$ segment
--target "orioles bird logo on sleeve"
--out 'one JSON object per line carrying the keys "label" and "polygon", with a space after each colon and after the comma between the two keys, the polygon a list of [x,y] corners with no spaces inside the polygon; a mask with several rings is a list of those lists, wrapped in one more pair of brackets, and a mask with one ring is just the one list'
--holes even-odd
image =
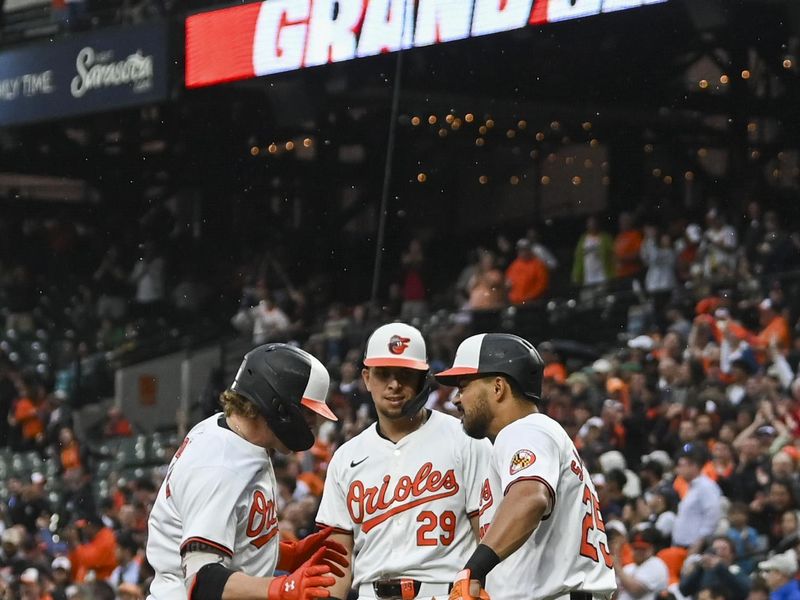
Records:
{"label": "orioles bird logo on sleeve", "polygon": [[532,451],[525,449],[521,449],[516,452],[511,459],[510,470],[510,474],[513,475],[529,467],[535,463],[536,457]]}

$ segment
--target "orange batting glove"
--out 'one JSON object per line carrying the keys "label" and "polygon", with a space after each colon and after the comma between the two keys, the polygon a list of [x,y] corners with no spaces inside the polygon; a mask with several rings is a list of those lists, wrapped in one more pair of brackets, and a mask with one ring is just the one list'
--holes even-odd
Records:
{"label": "orange batting glove", "polygon": [[270,583],[266,600],[312,600],[318,598],[327,598],[331,595],[328,588],[334,584],[336,580],[331,574],[331,566],[322,563],[326,548],[322,547],[307,561],[296,570],[288,575],[274,578]]}
{"label": "orange batting glove", "polygon": [[454,582],[449,598],[449,600],[490,600],[490,597],[484,588],[482,588],[478,580],[471,579],[471,569],[464,569],[458,573]]}
{"label": "orange batting glove", "polygon": [[344,572],[337,565],[347,568],[350,564],[346,557],[346,550],[344,546],[328,538],[333,532],[333,527],[327,527],[316,533],[308,536],[296,542],[286,541],[280,543],[279,557],[277,566],[277,570],[288,571],[293,571],[297,569],[315,553],[321,548],[326,548],[326,552],[320,564],[326,564],[331,567],[331,572],[338,577],[344,576]]}

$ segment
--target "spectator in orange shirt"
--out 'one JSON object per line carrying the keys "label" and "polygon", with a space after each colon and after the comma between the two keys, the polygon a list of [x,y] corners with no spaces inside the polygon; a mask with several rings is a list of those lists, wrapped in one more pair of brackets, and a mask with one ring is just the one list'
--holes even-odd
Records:
{"label": "spectator in orange shirt", "polygon": [[547,291],[549,283],[549,274],[544,262],[533,254],[529,240],[523,238],[517,241],[517,258],[511,263],[506,271],[506,279],[509,290],[509,300],[514,304],[519,305],[529,303],[542,297]]}
{"label": "spectator in orange shirt", "polygon": [[759,319],[762,329],[756,337],[755,344],[759,349],[766,349],[774,342],[779,349],[784,352],[788,350],[790,343],[790,332],[789,325],[784,316],[778,312],[777,308],[771,299],[766,298],[759,305]]}
{"label": "spectator in orange shirt", "polygon": [[[99,516],[93,514],[84,519],[76,521],[75,528],[71,528],[65,533],[65,537],[71,548],[69,558],[73,568],[74,581],[78,583],[83,582],[90,571],[94,571],[96,580],[107,580],[117,566],[117,542],[113,531],[104,525]],[[79,543],[81,538],[88,541]]]}
{"label": "spectator in orange shirt", "polygon": [[80,451],[80,447],[71,428],[67,426],[63,426],[59,432],[60,460],[62,472],[64,471],[83,466]]}
{"label": "spectator in orange shirt", "polygon": [[105,438],[125,437],[129,437],[133,435],[132,427],[130,422],[124,415],[118,406],[112,406],[108,409],[107,416],[107,421],[103,430]]}
{"label": "spectator in orange shirt", "polygon": [[39,407],[36,402],[30,386],[25,382],[19,383],[19,396],[15,402],[11,419],[9,424],[15,425],[20,429],[21,439],[21,449],[26,450],[32,449],[44,440],[44,424],[39,411]]}
{"label": "spectator in orange shirt", "polygon": [[567,374],[565,366],[561,361],[553,342],[546,341],[539,344],[538,349],[541,356],[545,364],[543,373],[543,377],[551,379],[559,384],[565,383],[567,378]]}
{"label": "spectator in orange shirt", "polygon": [[613,246],[615,273],[615,278],[626,278],[636,276],[642,269],[640,255],[643,238],[642,233],[638,230],[633,228],[633,216],[627,212],[622,212],[619,216],[618,224],[619,232],[615,238]]}

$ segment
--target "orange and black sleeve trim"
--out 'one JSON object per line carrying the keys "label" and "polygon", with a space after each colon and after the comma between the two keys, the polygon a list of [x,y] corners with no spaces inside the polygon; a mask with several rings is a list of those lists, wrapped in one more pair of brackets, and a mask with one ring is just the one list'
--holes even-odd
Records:
{"label": "orange and black sleeve trim", "polygon": [[202,544],[214,549],[229,557],[233,558],[233,551],[223,545],[208,539],[201,537],[190,537],[181,544],[180,551],[182,554],[188,545],[194,543]]}
{"label": "orange and black sleeve trim", "polygon": [[334,533],[353,535],[353,531],[351,530],[337,527],[320,522],[316,522],[316,527],[321,530],[326,528],[331,527]]}
{"label": "orange and black sleeve trim", "polygon": [[529,477],[520,477],[509,483],[505,489],[503,495],[506,496],[510,488],[515,484],[522,481],[537,481],[543,484],[547,489],[550,496],[551,502],[550,510],[548,514],[542,517],[542,521],[548,519],[552,514],[555,508],[556,502],[556,494],[549,482],[538,476],[531,476]]}

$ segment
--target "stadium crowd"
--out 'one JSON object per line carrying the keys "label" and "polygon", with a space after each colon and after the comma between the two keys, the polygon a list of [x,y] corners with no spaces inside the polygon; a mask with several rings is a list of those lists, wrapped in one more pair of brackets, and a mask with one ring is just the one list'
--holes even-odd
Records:
{"label": "stadium crowd", "polygon": [[[280,493],[280,534],[290,540],[311,532],[328,462],[336,448],[374,421],[374,409],[359,374],[365,339],[377,324],[399,317],[420,326],[426,334],[433,370],[446,365],[458,343],[488,314],[507,314],[509,310],[545,311],[554,294],[573,288],[582,303],[623,289],[637,300],[626,330],[590,355],[561,340],[534,339],[546,363],[542,411],[561,422],[573,438],[597,488],[622,598],[800,599],[796,548],[800,543],[800,317],[795,299],[800,289],[800,232],[786,231],[780,215],[754,201],[739,215],[727,215],[724,206],[707,206],[701,223],[678,217],[653,225],[645,216],[623,213],[613,220],[587,219],[585,232],[569,247],[547,248],[533,229],[512,244],[503,236],[473,251],[445,301],[430,294],[431,262],[422,239],[410,239],[383,307],[312,302],[313,286],[293,287],[272,255],[257,257],[236,269],[242,292],[239,309],[230,322],[254,343],[295,340],[323,361],[332,374],[331,404],[340,421],[321,424],[315,446],[306,453],[274,458]],[[147,516],[164,473],[163,465],[131,479],[107,472],[105,494],[97,494],[95,464],[103,459],[103,442],[138,434],[127,418],[112,406],[98,426],[77,437],[72,412],[108,393],[107,361],[89,358],[113,356],[149,327],[157,330],[176,321],[190,322],[215,305],[209,291],[214,285],[186,266],[168,281],[166,271],[180,262],[169,233],[149,231],[131,256],[111,242],[102,249],[98,263],[84,273],[70,273],[74,295],[47,294],[33,273],[47,273],[63,280],[66,262],[59,259],[80,247],[78,232],[56,227],[6,245],[0,274],[7,310],[0,374],[0,441],[15,452],[36,451],[50,468],[7,480],[1,516],[0,593],[29,600],[76,598],[143,599],[152,573],[144,555]],[[13,345],[28,334],[61,354],[36,361]],[[449,388],[433,389],[427,407],[456,414]],[[202,404],[209,413],[224,381],[215,381]],[[61,480],[61,494],[47,494],[50,477]],[[49,339],[58,329],[73,332],[63,339]],[[175,449],[166,443],[166,461]]]}

